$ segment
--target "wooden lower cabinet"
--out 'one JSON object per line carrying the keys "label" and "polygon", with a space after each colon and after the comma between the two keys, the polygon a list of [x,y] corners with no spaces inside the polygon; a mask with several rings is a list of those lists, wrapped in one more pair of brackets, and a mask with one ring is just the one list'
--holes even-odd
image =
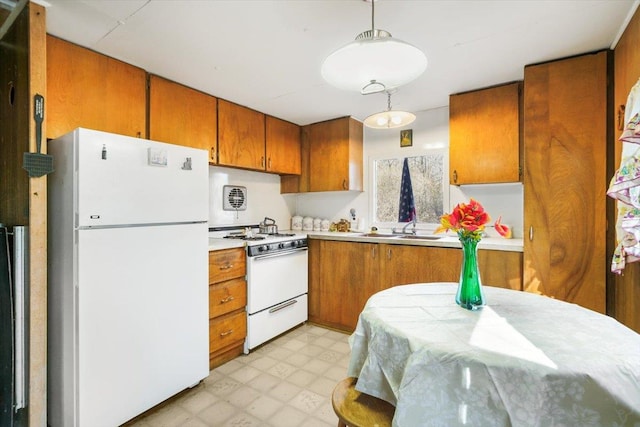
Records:
{"label": "wooden lower cabinet", "polygon": [[[444,282],[458,282],[462,258],[462,249],[405,245],[366,243],[309,239],[309,321],[349,332],[354,330],[360,313],[369,297],[379,291],[394,286],[415,283]],[[478,259],[482,281],[484,285],[522,290],[522,253],[492,250],[479,250]]]}
{"label": "wooden lower cabinet", "polygon": [[309,321],[342,330],[351,331],[356,327],[358,317],[370,295],[379,290],[378,269],[378,253],[379,249],[377,244],[343,242],[309,239]]}
{"label": "wooden lower cabinet", "polygon": [[217,367],[241,354],[243,350],[247,327],[246,310],[247,294],[246,285],[246,262],[245,253],[243,247],[209,252],[209,335],[210,369]]}

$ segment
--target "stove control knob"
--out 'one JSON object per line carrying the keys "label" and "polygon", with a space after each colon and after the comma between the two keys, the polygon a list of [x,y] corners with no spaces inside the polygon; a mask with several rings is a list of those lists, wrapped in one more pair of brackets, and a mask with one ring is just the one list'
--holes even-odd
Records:
{"label": "stove control knob", "polygon": [[285,248],[285,244],[283,243],[279,243],[278,246],[279,249],[283,249]]}
{"label": "stove control knob", "polygon": [[268,246],[264,245],[260,246],[259,245],[258,250],[259,252],[263,252],[267,250],[268,250]]}

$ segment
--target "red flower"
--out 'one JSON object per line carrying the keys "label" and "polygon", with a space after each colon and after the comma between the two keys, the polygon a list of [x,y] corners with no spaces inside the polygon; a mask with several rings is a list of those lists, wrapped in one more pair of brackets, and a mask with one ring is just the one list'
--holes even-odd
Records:
{"label": "red flower", "polygon": [[[436,229],[435,233],[451,230],[457,233],[461,237],[467,238],[470,237],[476,240],[480,240],[486,224],[490,221],[490,217],[481,204],[472,198],[471,198],[468,204],[462,203],[457,204],[451,213],[441,216],[440,221],[440,226]],[[505,237],[511,237],[510,227],[500,224],[501,217],[494,225],[499,234]]]}

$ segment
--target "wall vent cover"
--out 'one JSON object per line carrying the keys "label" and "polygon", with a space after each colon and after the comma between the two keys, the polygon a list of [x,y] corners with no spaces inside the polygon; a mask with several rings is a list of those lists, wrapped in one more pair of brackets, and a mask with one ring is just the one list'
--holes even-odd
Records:
{"label": "wall vent cover", "polygon": [[237,186],[225,185],[223,188],[223,210],[230,211],[247,210],[247,191],[246,187],[241,186]]}

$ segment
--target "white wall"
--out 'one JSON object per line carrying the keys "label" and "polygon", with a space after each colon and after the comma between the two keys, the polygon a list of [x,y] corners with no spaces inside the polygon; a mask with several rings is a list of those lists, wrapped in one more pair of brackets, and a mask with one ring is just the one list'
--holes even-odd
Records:
{"label": "white wall", "polygon": [[[350,219],[349,210],[354,207],[358,218],[362,218],[367,228],[371,225],[372,204],[370,186],[370,172],[372,160],[383,156],[392,157],[403,157],[420,155],[433,148],[448,147],[449,136],[448,127],[448,106],[416,113],[416,121],[405,128],[413,130],[413,145],[409,147],[400,147],[400,129],[386,130],[376,130],[365,128],[364,137],[364,192],[333,192],[301,194],[297,196],[296,212],[301,215],[325,218],[336,221],[342,218]],[[449,210],[456,204],[462,201],[468,201],[471,196],[481,202],[494,221],[501,215],[503,223],[513,226],[515,237],[521,237],[523,224],[523,191],[521,183],[513,184],[462,186],[450,186],[448,194],[449,202]]]}
{"label": "white wall", "polygon": [[[364,191],[306,193],[295,195],[280,195],[280,179],[278,175],[214,166],[209,166],[210,192],[210,226],[239,226],[260,223],[266,216],[274,219],[281,230],[290,229],[290,216],[299,215],[327,219],[335,223],[341,219],[351,219],[349,211],[355,209],[357,219],[361,220],[365,230],[371,226],[372,201],[370,187],[370,169],[373,158],[417,156],[433,148],[448,147],[449,136],[448,125],[448,106],[416,113],[416,121],[406,128],[413,129],[413,146],[400,148],[400,129],[388,130],[364,129]],[[466,202],[472,197],[480,201],[494,221],[501,215],[503,223],[513,226],[515,237],[522,237],[523,221],[523,184],[449,186],[445,196],[448,200],[448,212],[458,202]],[[238,185],[247,187],[247,210],[235,212],[222,210],[222,193],[224,185]]]}
{"label": "white wall", "polygon": [[[280,195],[280,179],[278,175],[214,166],[209,166],[209,226],[248,225],[257,224],[264,220],[265,216],[274,219],[281,230],[289,229],[291,213],[295,210],[296,195]],[[243,211],[223,211],[223,189],[223,185],[235,185],[247,187],[247,209]]]}

